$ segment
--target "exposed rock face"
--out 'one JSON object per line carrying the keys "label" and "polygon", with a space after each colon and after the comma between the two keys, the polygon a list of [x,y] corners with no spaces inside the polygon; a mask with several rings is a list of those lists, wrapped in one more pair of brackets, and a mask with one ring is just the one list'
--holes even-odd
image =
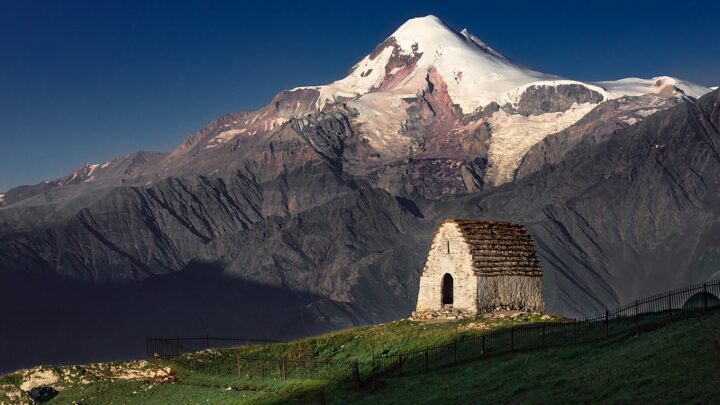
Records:
{"label": "exposed rock face", "polygon": [[110,161],[95,165],[87,164],[75,170],[68,175],[52,181],[44,182],[34,185],[16,187],[7,192],[4,199],[4,205],[8,206],[18,203],[26,207],[46,206],[61,201],[65,204],[73,204],[74,201],[79,200],[86,206],[106,194],[108,189],[128,182],[132,184],[142,184],[152,178],[144,175],[144,170],[163,159],[168,154],[162,153],[142,151],[119,157]]}
{"label": "exposed rock face", "polygon": [[[410,203],[398,200],[381,191],[357,191],[336,199],[326,205],[310,210],[286,221],[268,220],[248,230],[221,238],[210,244],[198,260],[214,262],[222,267],[226,274],[267,285],[288,287],[301,286],[303,290],[327,297],[335,301],[352,303],[365,308],[362,312],[366,321],[375,322],[401,316],[416,291],[404,288],[418,277],[418,269],[423,258],[422,247],[426,242],[422,238],[428,231],[428,224],[423,221],[417,208]],[[391,245],[399,248],[388,249]]]}
{"label": "exposed rock face", "polygon": [[561,162],[567,153],[579,143],[584,142],[595,144],[603,142],[611,137],[615,131],[635,124],[655,113],[673,107],[679,103],[678,99],[658,97],[652,94],[639,97],[624,97],[606,102],[599,105],[573,125],[562,131],[547,137],[532,147],[523,158],[515,173],[515,179],[520,179],[548,165],[555,165]]}
{"label": "exposed rock face", "polygon": [[199,254],[205,244],[223,235],[241,230],[269,215],[289,215],[324,203],[338,195],[351,191],[351,187],[324,162],[317,162],[271,182],[258,183],[256,175],[239,172],[225,179],[202,177],[167,180],[149,188],[121,188],[113,190],[108,196],[62,221],[49,227],[17,231],[0,240],[0,267],[6,271],[58,273],[73,279],[93,281],[137,281],[156,274],[162,274],[180,270],[193,258]]}
{"label": "exposed rock face", "polygon": [[395,195],[432,199],[450,195],[481,191],[484,185],[482,177],[485,169],[486,162],[479,159],[469,162],[458,160],[437,158],[439,159],[409,159],[393,162],[365,176],[370,183]]}
{"label": "exposed rock face", "polygon": [[457,106],[452,104],[447,89],[447,85],[435,69],[431,69],[426,76],[427,88],[422,90],[416,99],[410,105],[407,110],[408,118],[401,127],[401,133],[410,136],[414,141],[413,153],[431,152],[436,154],[457,155],[459,151],[460,142],[454,135],[453,129],[457,127],[462,116],[462,112]]}
{"label": "exposed rock face", "polygon": [[579,84],[561,84],[553,86],[533,85],[528,87],[520,96],[518,103],[516,107],[509,107],[512,112],[520,114],[524,116],[533,115],[537,115],[552,112],[560,112],[568,110],[574,104],[578,104],[591,103],[596,104],[603,101],[604,97],[599,93]]}

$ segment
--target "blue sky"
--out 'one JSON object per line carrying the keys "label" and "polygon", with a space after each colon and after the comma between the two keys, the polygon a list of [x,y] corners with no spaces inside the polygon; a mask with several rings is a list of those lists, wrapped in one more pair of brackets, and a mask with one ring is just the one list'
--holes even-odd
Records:
{"label": "blue sky", "polygon": [[14,186],[55,178],[87,162],[97,162],[137,150],[169,150],[221,113],[256,109],[269,101],[277,91],[298,86],[325,83],[342,77],[352,65],[409,18],[433,13],[458,30],[465,27],[514,61],[542,71],[582,80],[615,79],[628,76],[650,77],[665,74],[709,85],[720,85],[720,31],[717,23],[720,1],[665,2],[661,1],[546,2],[498,1],[320,1],[243,3],[239,2],[129,1],[24,1],[0,0],[0,192]]}

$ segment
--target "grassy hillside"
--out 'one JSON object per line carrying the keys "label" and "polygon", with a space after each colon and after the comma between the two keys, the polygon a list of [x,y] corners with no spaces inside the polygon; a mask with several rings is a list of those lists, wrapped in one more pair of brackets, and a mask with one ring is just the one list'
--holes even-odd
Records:
{"label": "grassy hillside", "polygon": [[420,376],[388,379],[377,392],[371,393],[347,391],[340,388],[323,393],[328,402],[347,403],[370,401],[377,403],[472,403],[477,401],[492,403],[576,403],[580,402],[607,403],[715,403],[720,397],[720,313],[711,316],[686,320],[665,328],[636,337],[597,344],[538,351],[495,358]]}
{"label": "grassy hillside", "polygon": [[42,372],[62,377],[51,385],[61,388],[60,394],[49,403],[121,404],[126,403],[210,403],[223,404],[295,402],[300,403],[430,403],[444,401],[473,402],[577,402],[581,401],[626,402],[634,401],[677,402],[684,400],[695,402],[713,402],[720,394],[720,313],[703,317],[690,319],[656,331],[623,340],[502,356],[416,376],[386,378],[376,384],[376,390],[354,388],[351,384],[308,379],[291,379],[286,382],[243,375],[239,378],[234,372],[235,354],[344,359],[348,357],[366,359],[373,354],[392,353],[434,344],[470,330],[500,328],[515,324],[540,321],[539,317],[522,316],[514,319],[428,323],[405,321],[345,331],[281,345],[244,347],[239,349],[200,352],[179,359],[32,370],[0,377],[0,389],[12,395],[23,382]]}

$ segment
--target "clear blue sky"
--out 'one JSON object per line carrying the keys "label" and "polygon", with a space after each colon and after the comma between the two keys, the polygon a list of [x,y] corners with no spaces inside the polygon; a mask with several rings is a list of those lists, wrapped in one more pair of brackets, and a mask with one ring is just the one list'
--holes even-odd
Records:
{"label": "clear blue sky", "polygon": [[325,83],[342,77],[349,68],[407,19],[433,13],[458,30],[465,27],[513,60],[542,71],[582,80],[614,79],[629,76],[651,77],[662,74],[680,77],[706,85],[720,85],[720,1],[601,1],[592,5],[586,2],[458,1],[263,1],[255,2],[113,1],[0,0],[0,192],[14,186],[58,177],[86,162],[97,162],[137,150],[169,150],[221,113],[256,109],[269,101],[277,91],[297,86]]}

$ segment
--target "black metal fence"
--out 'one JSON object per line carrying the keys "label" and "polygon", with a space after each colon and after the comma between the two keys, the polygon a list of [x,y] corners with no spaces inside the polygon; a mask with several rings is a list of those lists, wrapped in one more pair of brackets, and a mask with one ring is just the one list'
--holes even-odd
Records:
{"label": "black metal fence", "polygon": [[235,355],[224,353],[219,353],[210,359],[206,356],[184,356],[178,357],[173,361],[195,372],[218,375],[236,375],[246,381],[259,380],[317,379],[339,381],[360,381],[360,368],[358,362],[350,360],[326,360],[309,358],[297,359],[258,357]]}
{"label": "black metal fence", "polygon": [[673,290],[646,298],[578,321],[543,323],[521,326],[471,335],[463,335],[445,344],[425,348],[421,350],[374,358],[370,367],[372,374],[395,374],[402,375],[426,372],[440,368],[456,365],[470,360],[481,359],[500,354],[592,342],[613,337],[635,334],[699,313],[720,308],[720,281],[714,281]]}
{"label": "black metal fence", "polygon": [[261,377],[262,379],[270,378],[278,380],[284,380],[296,378],[321,379],[343,381],[351,381],[360,379],[358,362],[349,360],[291,359],[279,359],[255,358],[236,356],[238,375],[247,378]]}
{"label": "black metal fence", "polygon": [[280,341],[265,339],[260,339],[233,337],[214,337],[207,336],[203,337],[147,337],[146,341],[147,353],[148,357],[157,358],[175,357],[185,353],[189,353],[207,349],[217,349],[234,347],[247,345],[262,344],[281,343]]}
{"label": "black metal fence", "polygon": [[[228,375],[232,373],[245,378],[272,378],[277,379],[306,378],[354,381],[358,383],[382,375],[405,375],[421,373],[502,354],[591,342],[620,336],[636,334],[697,314],[720,308],[720,280],[672,290],[646,298],[581,320],[561,322],[539,323],[474,334],[462,334],[447,343],[395,355],[373,357],[372,361],[268,358],[253,358],[227,354],[211,361],[189,357],[178,359],[193,369]],[[267,340],[232,338],[148,338],[148,355],[158,357],[168,357],[209,348],[218,348],[263,343],[277,343]]]}

